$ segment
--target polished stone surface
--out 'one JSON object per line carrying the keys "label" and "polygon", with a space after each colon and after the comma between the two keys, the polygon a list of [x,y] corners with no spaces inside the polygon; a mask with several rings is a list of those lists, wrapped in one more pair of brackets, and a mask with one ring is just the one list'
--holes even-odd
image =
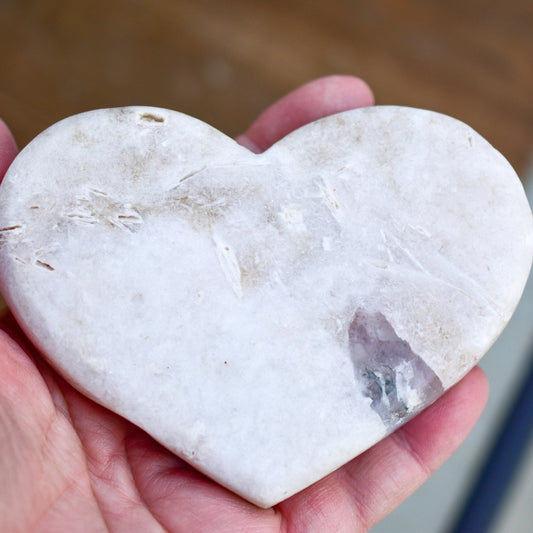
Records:
{"label": "polished stone surface", "polygon": [[530,268],[533,246],[533,221],[521,184],[506,160],[468,126],[438,113],[390,106],[349,111],[302,127],[261,155],[255,155],[211,127],[186,115],[156,108],[127,108],[95,111],[69,118],[44,132],[19,155],[0,188],[0,256],[2,291],[15,314],[34,342],[66,378],[91,397],[135,423],[196,468],[261,507],[272,505],[318,480],[394,430],[460,379],[483,355],[508,321],[517,303]]}

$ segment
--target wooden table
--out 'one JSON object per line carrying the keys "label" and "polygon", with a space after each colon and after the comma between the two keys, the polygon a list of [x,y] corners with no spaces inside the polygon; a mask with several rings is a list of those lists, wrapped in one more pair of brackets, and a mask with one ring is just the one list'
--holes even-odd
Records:
{"label": "wooden table", "polygon": [[533,6],[532,0],[374,0],[370,1],[316,0],[98,0],[71,2],[56,0],[0,0],[0,115],[10,125],[21,147],[48,125],[68,115],[93,108],[137,104],[163,106],[189,113],[232,135],[242,132],[260,111],[289,90],[313,78],[332,73],[348,73],[362,76],[373,87],[378,103],[425,107],[449,114],[467,122],[494,144],[523,175],[533,152]]}

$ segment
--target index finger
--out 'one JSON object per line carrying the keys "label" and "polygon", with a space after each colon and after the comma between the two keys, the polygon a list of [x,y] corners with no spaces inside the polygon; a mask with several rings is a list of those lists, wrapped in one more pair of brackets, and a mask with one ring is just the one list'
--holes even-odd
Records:
{"label": "index finger", "polygon": [[352,109],[373,105],[374,101],[373,93],[364,81],[356,77],[335,75],[317,79],[302,86],[289,93],[264,111],[252,124],[245,133],[236,139],[239,143],[257,153],[261,152],[292,131],[305,124],[332,114]]}

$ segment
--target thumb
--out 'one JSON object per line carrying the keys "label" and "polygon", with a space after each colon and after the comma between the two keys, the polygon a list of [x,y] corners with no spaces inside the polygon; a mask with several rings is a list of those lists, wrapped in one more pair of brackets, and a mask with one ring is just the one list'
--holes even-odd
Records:
{"label": "thumb", "polygon": [[4,122],[0,118],[0,181],[18,152],[18,148],[14,139],[9,129]]}

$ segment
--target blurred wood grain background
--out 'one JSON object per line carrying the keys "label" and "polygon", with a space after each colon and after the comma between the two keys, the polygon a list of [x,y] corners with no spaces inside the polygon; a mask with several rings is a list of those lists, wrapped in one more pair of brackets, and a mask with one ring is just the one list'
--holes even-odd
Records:
{"label": "blurred wood grain background", "polygon": [[232,136],[242,132],[260,111],[288,91],[313,78],[334,73],[355,74],[365,79],[375,91],[377,103],[406,105],[428,108],[450,114],[470,124],[500,150],[523,175],[533,152],[533,6],[532,0],[384,0],[362,1],[334,0],[102,0],[80,1],[52,0],[0,0],[0,116],[7,122],[22,147],[40,131],[63,117],[93,108],[128,105],[153,105],[175,109],[198,117]]}

